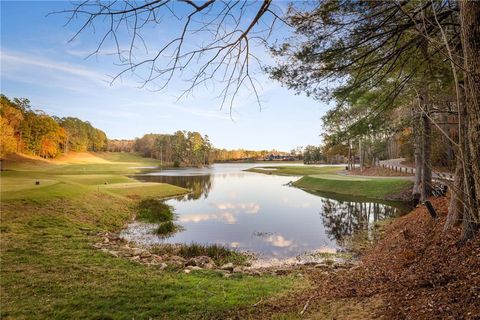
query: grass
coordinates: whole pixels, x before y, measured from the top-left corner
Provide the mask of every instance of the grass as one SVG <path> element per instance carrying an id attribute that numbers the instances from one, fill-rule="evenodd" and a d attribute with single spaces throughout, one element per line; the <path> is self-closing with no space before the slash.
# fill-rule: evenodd
<path id="1" fill-rule="evenodd" d="M 175 217 L 173 210 L 170 206 L 166 204 L 162 201 L 155 199 L 148 198 L 140 201 L 138 205 L 138 212 L 137 217 L 136 215 L 137 220 L 143 221 L 151 223 L 163 222 L 172 221 Z"/>
<path id="2" fill-rule="evenodd" d="M 332 177 L 323 178 L 319 176 L 306 176 L 293 183 L 294 186 L 312 191 L 339 194 L 347 194 L 353 196 L 370 198 L 383 200 L 390 195 L 399 193 L 411 186 L 412 182 L 405 179 L 396 179 L 376 178 L 361 180 L 356 180 L 359 178 L 346 179 L 342 176 L 339 180 L 330 178 Z"/>
<path id="3" fill-rule="evenodd" d="M 329 194 L 334 194 L 373 199 L 384 200 L 391 195 L 400 193 L 411 186 L 412 182 L 406 179 L 399 178 L 367 177 L 363 177 L 343 175 L 337 174 L 345 167 L 333 166 L 280 166 L 276 167 L 264 167 L 267 168 L 274 168 L 277 170 L 263 170 L 259 166 L 246 171 L 268 174 L 303 176 L 292 185 L 310 192 Z"/>
<path id="4" fill-rule="evenodd" d="M 219 266 L 230 262 L 236 265 L 248 265 L 249 255 L 226 247 L 219 244 L 214 244 L 206 245 L 195 243 L 191 243 L 189 244 L 182 244 L 174 245 L 166 244 L 153 247 L 152 251 L 158 255 L 169 254 L 177 255 L 187 259 L 200 256 L 208 256 Z"/>
<path id="5" fill-rule="evenodd" d="M 97 232 L 116 231 L 124 227 L 137 210 L 137 201 L 129 197 L 130 193 L 114 192 L 123 189 L 134 189 L 139 199 L 149 196 L 153 190 L 143 192 L 140 186 L 128 187 L 129 183 L 136 183 L 125 175 L 137 170 L 130 167 L 151 164 L 151 161 L 127 154 L 104 155 L 102 159 L 113 163 L 55 163 L 30 160 L 23 163 L 7 164 L 10 171 L 2 172 L 0 250 L 2 264 L 0 282 L 2 306 L 1 319 L 131 319 L 164 318 L 175 319 L 208 318 L 229 309 L 253 304 L 258 301 L 303 286 L 296 278 L 267 276 L 257 277 L 240 275 L 227 279 L 214 272 L 199 272 L 188 274 L 163 271 L 109 255 L 93 248 L 92 244 L 99 241 Z M 167 196 L 185 189 L 159 184 L 155 192 L 156 197 Z M 37 180 L 42 181 L 39 187 L 31 183 Z"/>
<path id="6" fill-rule="evenodd" d="M 0 182 L 2 200 L 29 199 L 46 200 L 46 199 L 77 196 L 89 192 L 107 193 L 118 196 L 139 199 L 144 197 L 171 196 L 187 193 L 186 189 L 166 184 L 150 183 L 144 184 L 125 175 L 142 172 L 141 167 L 157 166 L 158 162 L 154 160 L 142 158 L 133 154 L 123 153 L 98 153 L 88 158 L 88 154 L 81 154 L 80 160 L 75 160 L 74 156 L 70 156 L 63 160 L 55 162 L 30 158 L 23 158 L 19 156 L 12 156 L 5 161 L 4 166 L 6 170 L 2 172 L 2 178 Z M 36 185 L 37 180 L 40 184 Z"/>
<path id="7" fill-rule="evenodd" d="M 217 265 L 221 265 L 230 262 L 234 263 L 236 265 L 244 265 L 247 263 L 248 259 L 247 255 L 241 253 L 236 251 L 217 244 L 209 245 L 203 245 L 192 243 L 193 244 L 184 245 L 180 246 L 179 255 L 188 258 L 198 256 L 208 256 L 214 260 Z"/>
<path id="8" fill-rule="evenodd" d="M 343 169 L 345 167 L 333 166 L 321 166 L 323 167 L 317 166 L 273 166 L 269 167 L 256 167 L 245 170 L 247 171 L 267 174 L 284 175 L 302 176 L 306 175 L 323 174 L 333 174 Z M 261 168 L 272 169 L 276 170 L 262 170 Z"/>

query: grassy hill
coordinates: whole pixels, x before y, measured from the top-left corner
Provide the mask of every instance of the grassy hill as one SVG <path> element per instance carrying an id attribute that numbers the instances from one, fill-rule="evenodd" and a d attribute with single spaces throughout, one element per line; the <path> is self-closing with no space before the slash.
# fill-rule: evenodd
<path id="1" fill-rule="evenodd" d="M 268 296 L 281 295 L 293 288 L 304 286 L 304 282 L 289 276 L 281 277 L 236 275 L 227 279 L 217 273 L 205 271 L 187 274 L 162 270 L 133 262 L 123 258 L 118 258 L 91 247 L 95 242 L 102 241 L 97 234 L 107 231 L 118 231 L 126 225 L 135 213 L 137 200 L 147 197 L 158 198 L 185 193 L 189 190 L 167 184 L 149 183 L 140 183 L 126 175 L 141 171 L 142 167 L 157 166 L 158 162 L 131 154 L 115 153 L 71 154 L 58 160 L 45 160 L 17 155 L 8 157 L 4 162 L 4 170 L 1 174 L 1 220 L 0 233 L 2 266 L 0 279 L 2 300 L 1 319 L 14 319 L 23 318 L 36 319 L 71 318 L 102 319 L 191 318 L 212 317 L 229 309 L 252 305 Z"/>

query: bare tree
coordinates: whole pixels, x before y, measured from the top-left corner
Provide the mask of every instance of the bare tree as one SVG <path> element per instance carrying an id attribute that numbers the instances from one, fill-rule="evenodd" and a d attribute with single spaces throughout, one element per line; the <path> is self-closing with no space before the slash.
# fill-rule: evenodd
<path id="1" fill-rule="evenodd" d="M 214 0 L 203 1 L 183 0 L 155 0 L 151 1 L 84 1 L 67 10 L 55 13 L 68 14 L 67 24 L 78 24 L 78 29 L 72 40 L 89 31 L 99 36 L 97 46 L 88 57 L 102 53 L 112 45 L 114 53 L 122 70 L 112 78 L 112 83 L 128 74 L 132 74 L 137 77 L 141 85 L 153 90 L 162 90 L 175 78 L 181 77 L 189 83 L 183 91 L 182 96 L 190 93 L 199 86 L 222 85 L 220 90 L 221 106 L 227 106 L 231 109 L 235 99 L 244 88 L 253 93 L 260 105 L 258 89 L 259 85 L 254 76 L 255 69 L 263 63 L 254 52 L 252 44 L 266 43 L 279 23 L 284 23 L 282 17 L 283 13 L 280 7 L 272 4 L 272 0 L 255 1 L 241 0 L 232 1 Z"/>

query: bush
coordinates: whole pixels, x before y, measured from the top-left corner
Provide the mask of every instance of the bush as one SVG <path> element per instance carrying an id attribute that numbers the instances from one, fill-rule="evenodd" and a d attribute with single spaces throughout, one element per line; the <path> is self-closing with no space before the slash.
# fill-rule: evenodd
<path id="1" fill-rule="evenodd" d="M 179 229 L 179 226 L 172 222 L 172 221 L 168 221 L 160 224 L 158 228 L 156 230 L 156 234 L 163 236 L 166 236 L 170 235 L 175 232 Z"/>
<path id="2" fill-rule="evenodd" d="M 174 220 L 175 216 L 171 207 L 166 204 L 162 201 L 155 199 L 147 199 L 140 201 L 138 206 L 139 210 L 137 215 L 137 219 L 143 221 L 151 223 L 165 222 Z"/>

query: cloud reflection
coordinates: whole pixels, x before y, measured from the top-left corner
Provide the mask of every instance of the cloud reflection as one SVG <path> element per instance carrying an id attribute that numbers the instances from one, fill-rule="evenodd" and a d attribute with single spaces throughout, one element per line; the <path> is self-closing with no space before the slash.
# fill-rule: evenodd
<path id="1" fill-rule="evenodd" d="M 188 214 L 180 216 L 179 221 L 182 222 L 189 222 L 198 223 L 203 221 L 214 220 L 218 220 L 226 222 L 228 224 L 234 224 L 238 221 L 237 220 L 233 214 L 229 212 L 224 212 L 220 213 L 200 214 Z"/>
<path id="2" fill-rule="evenodd" d="M 247 203 L 240 203 L 224 202 L 226 203 L 221 203 L 213 204 L 217 209 L 222 210 L 233 210 L 242 211 L 249 214 L 255 214 L 259 212 L 260 208 L 259 204 L 253 202 Z"/>
<path id="3" fill-rule="evenodd" d="M 269 236 L 264 238 L 265 241 L 272 244 L 273 246 L 282 248 L 291 246 L 294 242 L 293 240 L 289 240 L 285 239 L 282 235 L 271 235 Z"/>

